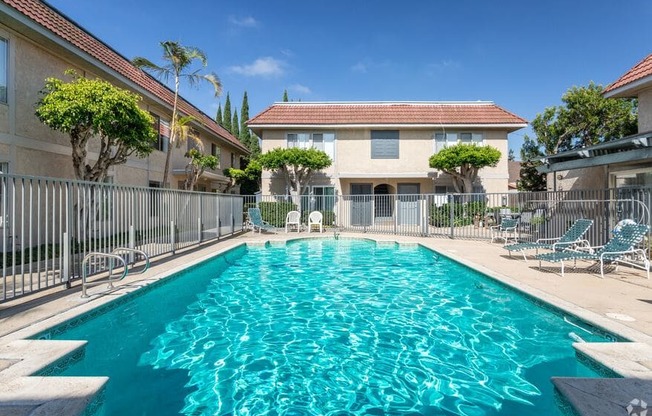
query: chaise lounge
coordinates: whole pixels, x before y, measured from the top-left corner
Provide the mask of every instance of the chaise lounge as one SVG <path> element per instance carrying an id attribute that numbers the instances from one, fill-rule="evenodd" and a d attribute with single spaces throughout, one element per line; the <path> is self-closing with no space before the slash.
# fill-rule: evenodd
<path id="1" fill-rule="evenodd" d="M 594 221 L 590 219 L 577 219 L 571 226 L 562 236 L 553 238 L 545 238 L 537 239 L 536 242 L 523 242 L 504 246 L 509 252 L 510 258 L 513 251 L 522 253 L 524 259 L 527 261 L 526 250 L 536 250 L 537 255 L 539 249 L 546 249 L 554 251 L 561 251 L 574 248 L 583 247 L 589 247 L 590 243 L 583 237 L 592 225 Z"/>
<path id="2" fill-rule="evenodd" d="M 260 234 L 263 230 L 268 231 L 275 231 L 275 227 L 274 227 L 267 222 L 262 219 L 261 212 L 259 208 L 248 208 L 248 216 L 249 224 L 254 232 L 258 231 Z"/>
<path id="3" fill-rule="evenodd" d="M 539 261 L 539 269 L 541 269 L 541 261 L 558 262 L 561 264 L 561 276 L 564 277 L 564 261 L 574 260 L 575 264 L 577 260 L 594 260 L 600 262 L 600 269 L 601 277 L 604 278 L 604 263 L 623 263 L 646 270 L 648 279 L 649 279 L 650 263 L 644 250 L 636 247 L 643 239 L 649 230 L 649 226 L 644 224 L 627 224 L 610 240 L 604 246 L 598 247 L 586 247 L 579 250 L 570 250 L 539 254 L 535 256 Z M 642 264 L 636 263 L 628 256 L 633 256 L 637 257 Z"/>

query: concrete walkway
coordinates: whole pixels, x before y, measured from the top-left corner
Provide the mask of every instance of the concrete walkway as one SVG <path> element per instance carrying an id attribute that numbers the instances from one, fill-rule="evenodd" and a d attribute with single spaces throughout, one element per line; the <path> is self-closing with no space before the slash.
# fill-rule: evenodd
<path id="1" fill-rule="evenodd" d="M 578 262 L 578 269 L 567 268 L 565 277 L 560 277 L 558 264 L 544 264 L 545 270 L 539 270 L 538 263 L 532 260 L 526 262 L 520 255 L 510 257 L 500 244 L 477 241 L 343 233 L 341 237 L 353 237 L 421 244 L 474 268 L 506 284 L 556 306 L 596 326 L 632 341 L 628 343 L 577 344 L 580 353 L 597 360 L 624 377 L 634 377 L 641 382 L 624 384 L 621 379 L 616 379 L 618 398 L 601 393 L 591 402 L 591 409 L 582 408 L 583 399 L 572 400 L 574 391 L 585 395 L 590 384 L 606 392 L 609 379 L 602 379 L 600 384 L 592 384 L 580 379 L 563 379 L 555 382 L 580 414 L 611 415 L 619 413 L 595 413 L 600 407 L 600 400 L 608 400 L 609 409 L 618 408 L 627 416 L 627 405 L 636 398 L 652 403 L 652 397 L 640 397 L 651 392 L 652 368 L 652 281 L 646 279 L 644 271 L 623 266 L 616 270 L 609 269 L 606 279 L 601 279 L 599 273 L 589 262 Z M 284 241 L 288 238 L 317 237 L 317 234 L 281 234 L 258 234 L 248 233 L 188 251 L 181 255 L 156 258 L 147 273 L 131 275 L 113 290 L 107 291 L 104 285 L 92 287 L 90 299 L 81 299 L 79 282 L 71 289 L 56 288 L 49 291 L 0 304 L 0 385 L 8 385 L 9 389 L 0 389 L 0 415 L 64 414 L 73 415 L 90 403 L 106 382 L 105 378 L 68 378 L 65 385 L 54 377 L 28 377 L 39 369 L 83 349 L 83 345 L 66 342 L 24 341 L 30 336 L 88 311 L 153 282 L 171 275 L 194 263 L 243 243 L 262 244 L 267 241 Z M 323 233 L 323 237 L 332 237 L 334 233 Z"/>

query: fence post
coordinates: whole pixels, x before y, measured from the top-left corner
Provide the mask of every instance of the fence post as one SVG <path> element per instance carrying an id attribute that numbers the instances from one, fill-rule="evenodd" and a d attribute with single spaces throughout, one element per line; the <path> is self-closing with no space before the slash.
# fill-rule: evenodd
<path id="1" fill-rule="evenodd" d="M 176 244 L 175 237 L 175 223 L 173 219 L 171 222 L 170 220 L 170 248 L 171 254 L 175 255 L 175 248 Z"/>
<path id="2" fill-rule="evenodd" d="M 450 233 L 450 238 L 453 239 L 454 237 L 454 217 L 455 219 L 454 205 L 453 200 L 454 202 L 454 197 L 452 194 L 448 194 L 449 213 Z"/>
<path id="3" fill-rule="evenodd" d="M 61 277 L 65 279 L 67 289 L 68 288 L 71 288 L 70 268 L 70 245 L 68 232 L 63 232 L 63 268 L 62 272 L 63 276 Z"/>
<path id="4" fill-rule="evenodd" d="M 67 289 L 71 287 L 72 273 L 70 262 L 71 253 L 70 248 L 70 238 L 71 226 L 73 222 L 72 216 L 73 216 L 73 205 L 71 188 L 72 186 L 71 182 L 66 182 L 65 191 L 66 189 L 66 199 L 65 203 L 66 207 L 65 220 L 65 231 L 63 234 L 63 277 L 65 280 Z"/>
<path id="5" fill-rule="evenodd" d="M 132 224 L 129 227 L 129 248 L 134 249 L 135 249 L 135 228 Z M 129 256 L 129 261 L 132 265 L 135 261 L 134 253 L 130 251 Z"/>
<path id="6" fill-rule="evenodd" d="M 420 202 L 421 206 L 421 210 L 422 216 L 421 215 L 422 232 L 422 236 L 428 236 L 429 215 L 428 214 L 428 195 L 426 195 Z"/>
<path id="7" fill-rule="evenodd" d="M 216 224 L 217 230 L 216 234 L 218 241 L 221 236 L 220 212 L 220 196 L 216 194 Z"/>
<path id="8" fill-rule="evenodd" d="M 236 198 L 230 197 L 231 203 L 230 217 L 231 221 L 231 234 L 232 236 L 235 232 L 235 228 L 234 209 L 234 199 Z"/>
<path id="9" fill-rule="evenodd" d="M 394 216 L 393 214 L 394 220 L 394 228 L 393 232 L 396 236 L 398 233 L 398 225 L 399 219 L 398 219 L 400 214 L 399 211 L 400 207 L 400 203 L 398 197 L 395 197 L 394 200 Z"/>
<path id="10" fill-rule="evenodd" d="M 199 211 L 197 220 L 198 234 L 198 244 L 201 244 L 202 240 L 202 228 L 203 208 L 203 196 L 201 193 L 199 196 Z"/>

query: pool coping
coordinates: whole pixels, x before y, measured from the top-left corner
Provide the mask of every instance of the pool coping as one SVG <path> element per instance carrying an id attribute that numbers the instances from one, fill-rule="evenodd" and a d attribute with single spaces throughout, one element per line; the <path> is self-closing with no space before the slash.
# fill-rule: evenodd
<path id="1" fill-rule="evenodd" d="M 0 338 L 0 383 L 11 383 L 11 388 L 0 394 L 0 408 L 18 410 L 15 414 L 35 414 L 35 409 L 50 415 L 78 415 L 100 395 L 108 379 L 104 377 L 67 377 L 64 383 L 57 377 L 38 377 L 30 376 L 41 369 L 52 365 L 63 357 L 83 349 L 83 345 L 62 345 L 71 341 L 24 340 L 112 302 L 191 267 L 241 246 L 282 245 L 292 240 L 310 238 L 333 238 L 329 235 L 311 235 L 289 236 L 282 240 L 260 238 L 252 239 L 243 238 L 238 241 L 222 242 L 224 246 L 186 262 L 178 261 L 178 265 L 138 279 L 136 275 L 109 291 L 99 286 L 92 288 L 88 299 L 68 299 L 70 307 L 58 314 L 33 323 Z M 403 241 L 399 238 L 388 238 L 380 236 L 348 234 L 340 238 L 366 239 L 381 244 L 398 244 L 422 246 L 477 271 L 506 286 L 562 312 L 567 313 L 604 331 L 623 337 L 631 342 L 589 343 L 579 343 L 573 344 L 578 354 L 586 356 L 608 369 L 626 378 L 637 378 L 643 383 L 652 383 L 652 336 L 648 335 L 509 277 L 460 256 L 454 252 L 435 247 L 436 240 Z M 580 415 L 596 415 L 592 407 L 590 414 L 573 400 L 572 389 L 560 387 L 559 390 Z M 563 383 L 553 380 L 556 386 L 587 385 L 582 379 L 567 379 Z M 636 398 L 636 392 L 631 392 L 632 396 L 620 408 L 625 409 L 630 400 Z M 607 383 L 613 379 L 599 379 Z M 48 391 L 52 395 L 43 395 L 43 391 Z M 60 353 L 67 348 L 71 350 L 67 353 Z M 29 342 L 31 348 L 26 348 L 25 342 Z M 602 399 L 612 400 L 602 395 Z"/>

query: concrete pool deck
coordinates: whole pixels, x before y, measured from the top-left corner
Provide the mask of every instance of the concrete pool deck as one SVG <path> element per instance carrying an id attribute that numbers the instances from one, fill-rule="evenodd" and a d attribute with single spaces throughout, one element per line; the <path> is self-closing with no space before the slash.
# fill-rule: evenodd
<path id="1" fill-rule="evenodd" d="M 609 269 L 605 279 L 600 279 L 598 269 L 586 269 L 590 262 L 579 262 L 576 270 L 567 268 L 565 277 L 560 277 L 558 264 L 544 263 L 544 270 L 538 270 L 538 261 L 524 261 L 521 255 L 510 257 L 500 244 L 480 241 L 367 234 L 341 233 L 342 238 L 352 237 L 411 244 L 420 244 L 470 266 L 508 285 L 551 304 L 596 326 L 632 341 L 627 343 L 580 343 L 575 345 L 578 353 L 594 359 L 627 379 L 600 379 L 600 383 L 577 379 L 554 379 L 555 384 L 580 415 L 628 415 L 627 406 L 637 399 L 652 404 L 652 280 L 646 280 L 644 271 L 623 266 L 617 270 Z M 156 258 L 147 273 L 130 275 L 109 292 L 104 285 L 91 287 L 89 299 L 80 299 L 80 282 L 76 282 L 72 289 L 57 288 L 0 304 L 0 385 L 8 386 L 0 390 L 0 415 L 79 415 L 108 381 L 103 377 L 33 377 L 40 369 L 76 354 L 83 354 L 84 342 L 25 340 L 31 336 L 170 275 L 194 263 L 243 243 L 262 244 L 268 241 L 281 244 L 289 238 L 318 237 L 318 234 L 280 232 L 276 234 L 258 234 L 248 233 L 194 249 L 181 255 Z M 333 237 L 332 231 L 321 236 Z"/>

